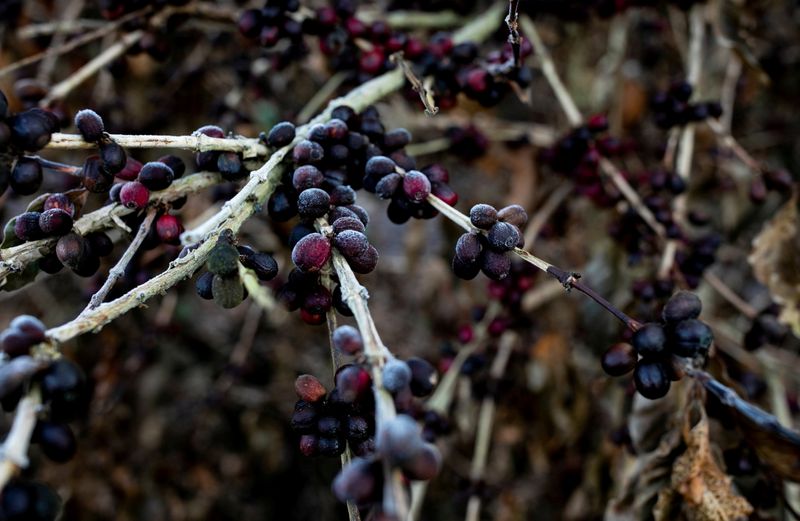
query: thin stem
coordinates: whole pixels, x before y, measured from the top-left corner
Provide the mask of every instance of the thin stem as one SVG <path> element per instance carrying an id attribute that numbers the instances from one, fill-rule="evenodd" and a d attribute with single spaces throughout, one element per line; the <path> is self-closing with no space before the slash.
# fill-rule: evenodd
<path id="1" fill-rule="evenodd" d="M 152 207 L 148 212 L 137 233 L 124 253 L 115 265 L 109 272 L 108 276 L 102 287 L 92 296 L 88 305 L 84 311 L 95 309 L 103 302 L 110 291 L 119 279 L 123 277 L 127 267 L 139 249 L 144 240 L 147 236 L 152 226 L 158 212 L 158 208 Z"/>
<path id="2" fill-rule="evenodd" d="M 515 67 L 520 67 L 521 63 L 520 54 L 520 48 L 521 38 L 519 32 L 519 0 L 509 0 L 509 6 L 508 13 L 505 19 L 509 32 L 508 41 L 512 46 Z"/>
<path id="3" fill-rule="evenodd" d="M 37 161 L 41 167 L 50 170 L 71 175 L 77 177 L 81 177 L 82 167 L 70 165 L 58 162 L 48 160 L 37 155 L 38 156 L 25 156 L 26 159 L 31 159 Z"/>
<path id="4" fill-rule="evenodd" d="M 542 229 L 552 215 L 561 205 L 572 191 L 575 186 L 570 182 L 562 182 L 553 190 L 537 212 L 530 220 L 524 234 L 524 243 L 532 247 Z"/>
<path id="5" fill-rule="evenodd" d="M 322 85 L 316 93 L 306 104 L 300 111 L 297 116 L 296 121 L 301 123 L 309 120 L 319 109 L 336 91 L 348 78 L 349 74 L 344 71 L 340 71 L 329 78 L 324 85 Z"/>
<path id="6" fill-rule="evenodd" d="M 216 138 L 197 133 L 190 135 L 181 136 L 159 135 L 137 135 L 111 134 L 107 136 L 121 146 L 127 148 L 167 148 L 189 150 L 196 152 L 213 151 L 221 151 L 242 153 L 245 160 L 268 155 L 268 148 L 258 139 L 238 136 L 225 138 Z M 85 141 L 80 134 L 70 134 L 54 133 L 46 149 L 95 149 L 97 144 Z"/>
<path id="7" fill-rule="evenodd" d="M 27 454 L 30 441 L 36 422 L 36 416 L 41 400 L 40 393 L 38 387 L 34 387 L 18 404 L 13 423 L 7 437 L 0 448 L 0 492 L 19 469 L 28 467 L 28 458 Z"/>
<path id="8" fill-rule="evenodd" d="M 703 276 L 704 280 L 727 301 L 746 317 L 752 320 L 758 315 L 758 311 L 736 293 L 716 275 L 710 271 L 706 271 Z"/>

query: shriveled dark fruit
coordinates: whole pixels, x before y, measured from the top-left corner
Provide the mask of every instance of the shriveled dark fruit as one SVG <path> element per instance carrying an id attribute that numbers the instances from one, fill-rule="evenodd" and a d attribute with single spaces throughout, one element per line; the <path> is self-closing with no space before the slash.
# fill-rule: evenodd
<path id="1" fill-rule="evenodd" d="M 380 461 L 357 458 L 351 461 L 349 465 L 345 466 L 334 479 L 332 486 L 333 494 L 342 502 L 351 501 L 360 507 L 365 507 L 379 500 L 383 487 L 383 470 Z"/>
<path id="2" fill-rule="evenodd" d="M 174 173 L 171 168 L 164 163 L 158 162 L 148 162 L 142 166 L 137 179 L 142 184 L 149 190 L 154 191 L 162 190 L 170 186 L 174 179 Z"/>
<path id="3" fill-rule="evenodd" d="M 59 260 L 66 266 L 75 269 L 79 264 L 89 253 L 85 239 L 81 236 L 75 233 L 69 233 L 58 240 L 56 247 L 56 254 Z"/>
<path id="4" fill-rule="evenodd" d="M 664 353 L 666 349 L 666 334 L 662 326 L 656 323 L 647 323 L 634 333 L 631 342 L 637 354 L 646 357 L 655 357 Z"/>
<path id="5" fill-rule="evenodd" d="M 333 333 L 332 338 L 333 344 L 335 348 L 344 353 L 353 355 L 359 353 L 363 348 L 363 343 L 360 332 L 355 327 L 348 325 L 343 325 L 336 328 Z"/>
<path id="6" fill-rule="evenodd" d="M 225 276 L 233 275 L 238 271 L 239 253 L 237 249 L 229 241 L 222 237 L 220 237 L 215 245 L 210 252 L 206 262 L 206 267 L 208 271 L 216 275 Z"/>
<path id="7" fill-rule="evenodd" d="M 303 433 L 314 432 L 318 417 L 318 412 L 316 406 L 311 403 L 300 400 L 295 403 L 293 415 L 292 416 L 290 422 L 292 429 L 297 432 Z"/>
<path id="8" fill-rule="evenodd" d="M 428 178 L 420 172 L 415 170 L 411 170 L 404 175 L 402 184 L 404 192 L 409 199 L 416 202 L 420 202 L 425 200 L 431 192 L 431 184 Z"/>
<path id="9" fill-rule="evenodd" d="M 333 233 L 338 234 L 348 230 L 364 233 L 366 229 L 363 223 L 357 217 L 341 217 L 333 221 L 332 225 Z"/>
<path id="10" fill-rule="evenodd" d="M 326 215 L 330 208 L 330 197 L 326 191 L 318 188 L 309 188 L 302 191 L 298 196 L 297 207 L 298 213 L 302 218 L 313 219 Z"/>
<path id="11" fill-rule="evenodd" d="M 412 376 L 410 383 L 410 388 L 413 395 L 417 397 L 423 397 L 431 394 L 438 383 L 438 374 L 434 366 L 422 358 L 413 357 L 406 360 L 406 364 L 411 368 Z"/>
<path id="12" fill-rule="evenodd" d="M 38 444 L 46 457 L 52 461 L 59 463 L 63 463 L 72 459 L 77 451 L 77 443 L 74 434 L 68 425 L 44 420 L 39 420 L 36 425 L 32 438 L 33 442 Z"/>
<path id="13" fill-rule="evenodd" d="M 315 273 L 321 270 L 330 257 L 331 253 L 331 245 L 329 239 L 321 234 L 317 233 L 312 233 L 302 238 L 294 247 L 292 251 L 292 260 L 297 268 L 304 272 Z"/>
<path id="14" fill-rule="evenodd" d="M 497 216 L 499 220 L 512 224 L 518 228 L 522 228 L 527 223 L 528 217 L 527 213 L 522 206 L 514 204 L 503 208 L 498 211 Z"/>
<path id="15" fill-rule="evenodd" d="M 301 306 L 303 310 L 314 315 L 318 315 L 323 314 L 330 310 L 332 303 L 332 296 L 329 290 L 323 286 L 317 285 L 306 293 L 303 299 Z"/>
<path id="16" fill-rule="evenodd" d="M 103 167 L 107 173 L 114 175 L 122 171 L 125 167 L 127 163 L 127 155 L 124 149 L 120 145 L 113 141 L 101 142 L 99 149 Z"/>
<path id="17" fill-rule="evenodd" d="M 43 207 L 43 211 L 57 208 L 65 211 L 69 213 L 69 215 L 74 217 L 75 213 L 75 207 L 74 205 L 67 195 L 58 193 L 57 194 L 53 194 L 46 198 Z"/>
<path id="18" fill-rule="evenodd" d="M 460 278 L 466 280 L 472 280 L 481 272 L 481 258 L 471 262 L 462 260 L 457 254 L 453 258 L 451 266 L 455 275 Z"/>
<path id="19" fill-rule="evenodd" d="M 355 273 L 362 274 L 367 274 L 373 271 L 377 265 L 379 258 L 378 250 L 370 244 L 365 251 L 359 255 L 347 259 L 348 263 Z"/>
<path id="20" fill-rule="evenodd" d="M 635 367 L 637 359 L 636 353 L 632 345 L 628 343 L 618 343 L 611 346 L 604 354 L 601 360 L 601 364 L 604 371 L 611 376 L 622 376 L 632 371 Z"/>
<path id="21" fill-rule="evenodd" d="M 664 367 L 662 363 L 657 361 L 652 361 L 642 360 L 638 362 L 634 371 L 634 381 L 636 389 L 643 397 L 653 400 L 664 396 L 668 393 L 671 384 Z"/>
<path id="22" fill-rule="evenodd" d="M 502 253 L 490 250 L 486 250 L 482 253 L 480 261 L 481 271 L 489 278 L 497 281 L 505 279 L 511 271 L 511 259 L 507 253 Z"/>
<path id="23" fill-rule="evenodd" d="M 713 333 L 710 327 L 698 319 L 688 319 L 677 323 L 671 328 L 668 340 L 669 347 L 673 353 L 680 356 L 689 357 L 707 354 L 713 340 Z"/>
<path id="24" fill-rule="evenodd" d="M 279 270 L 278 265 L 273 256 L 262 252 L 250 251 L 243 253 L 242 247 L 237 247 L 240 254 L 239 260 L 245 267 L 253 270 L 258 278 L 263 281 L 268 281 L 274 279 L 277 275 Z"/>
<path id="25" fill-rule="evenodd" d="M 333 242 L 334 246 L 348 259 L 358 257 L 366 252 L 370 245 L 368 238 L 361 232 L 353 230 L 346 230 L 334 235 Z"/>
<path id="26" fill-rule="evenodd" d="M 459 238 L 456 244 L 455 252 L 460 260 L 466 263 L 474 263 L 478 260 L 483 249 L 479 235 L 475 233 L 464 233 Z"/>
<path id="27" fill-rule="evenodd" d="M 73 272 L 79 276 L 84 277 L 91 277 L 96 273 L 100 266 L 100 260 L 98 256 L 89 251 L 89 253 L 82 258 L 74 268 L 72 268 Z"/>
<path id="28" fill-rule="evenodd" d="M 33 152 L 37 151 L 45 147 L 50 141 L 52 134 L 55 130 L 53 122 L 46 116 L 40 112 L 32 110 L 27 111 L 17 114 L 7 120 L 7 123 L 11 130 L 11 142 L 17 147 L 23 150 Z"/>
<path id="29" fill-rule="evenodd" d="M 403 182 L 403 179 L 399 173 L 390 173 L 379 180 L 375 187 L 375 192 L 381 199 L 390 199 L 397 191 Z"/>
<path id="30" fill-rule="evenodd" d="M 408 479 L 415 480 L 430 480 L 437 476 L 441 468 L 442 462 L 442 458 L 440 453 L 436 446 L 430 443 L 424 443 L 419 451 L 410 459 L 404 463 L 402 467 L 404 474 Z"/>
<path id="31" fill-rule="evenodd" d="M 244 299 L 244 288 L 238 276 L 226 276 L 214 275 L 212 282 L 212 296 L 215 303 L 223 308 L 228 309 L 238 306 Z"/>
<path id="32" fill-rule="evenodd" d="M 284 121 L 277 124 L 270 129 L 267 138 L 267 145 L 274 147 L 283 147 L 289 145 L 294 140 L 296 133 L 295 127 L 292 123 Z"/>
<path id="33" fill-rule="evenodd" d="M 365 227 L 369 225 L 369 215 L 367 211 L 361 206 L 353 204 L 346 207 L 349 210 L 356 215 L 357 218 L 363 223 Z"/>
<path id="34" fill-rule="evenodd" d="M 39 220 L 39 226 L 43 234 L 50 236 L 62 236 L 71 231 L 73 224 L 72 216 L 67 211 L 56 208 L 52 208 L 41 213 Z"/>
<path id="35" fill-rule="evenodd" d="M 36 377 L 40 385 L 43 402 L 50 402 L 51 407 L 50 412 L 52 421 L 69 421 L 75 418 L 85 404 L 86 392 L 86 378 L 81 368 L 73 362 L 62 358 L 53 362 Z"/>
<path id="36" fill-rule="evenodd" d="M 9 180 L 9 184 L 14 192 L 20 195 L 30 195 L 38 191 L 41 186 L 43 178 L 42 168 L 37 160 L 23 157 L 18 159 L 11 173 Z"/>
<path id="37" fill-rule="evenodd" d="M 150 192 L 145 186 L 137 181 L 133 181 L 124 183 L 120 191 L 120 203 L 124 206 L 131 209 L 141 209 L 145 207 L 149 200 Z"/>
<path id="38" fill-rule="evenodd" d="M 317 402 L 327 394 L 327 391 L 323 384 L 313 375 L 305 374 L 297 377 L 295 381 L 295 391 L 299 399 L 311 403 Z"/>
<path id="39" fill-rule="evenodd" d="M 361 441 L 367 439 L 371 433 L 370 425 L 367 419 L 362 416 L 348 416 L 345 428 L 345 433 L 349 441 Z"/>
<path id="40" fill-rule="evenodd" d="M 302 140 L 294 146 L 292 154 L 293 159 L 296 164 L 301 165 L 316 163 L 322 160 L 324 156 L 324 148 L 319 144 L 309 140 Z"/>
<path id="41" fill-rule="evenodd" d="M 40 227 L 39 222 L 41 214 L 40 212 L 26 212 L 17 216 L 14 223 L 14 232 L 17 238 L 23 241 L 31 241 L 40 239 L 45 236 Z"/>
<path id="42" fill-rule="evenodd" d="M 86 158 L 81 173 L 83 186 L 92 193 L 103 193 L 108 192 L 113 184 L 114 180 L 113 176 L 104 170 L 100 156 L 93 155 Z"/>
<path id="43" fill-rule="evenodd" d="M 206 271 L 199 276 L 196 282 L 195 286 L 197 294 L 202 298 L 206 300 L 212 300 L 213 298 L 212 285 L 214 274 Z"/>
<path id="44" fill-rule="evenodd" d="M 482 203 L 473 206 L 470 211 L 470 220 L 473 226 L 482 229 L 488 230 L 497 222 L 498 216 L 497 210 L 493 207 L 487 204 L 482 204 Z"/>
<path id="45" fill-rule="evenodd" d="M 292 186 L 299 192 L 309 188 L 317 188 L 321 187 L 324 181 L 324 177 L 321 171 L 314 165 L 302 165 L 293 172 L 292 179 Z"/>
<path id="46" fill-rule="evenodd" d="M 490 247 L 496 251 L 501 252 L 509 251 L 514 249 L 520 241 L 521 235 L 519 230 L 515 225 L 500 221 L 491 226 L 487 235 L 487 240 Z"/>
<path id="47" fill-rule="evenodd" d="M 183 231 L 183 226 L 179 218 L 173 215 L 166 214 L 158 217 L 155 224 L 157 235 L 162 242 L 166 244 L 180 244 L 180 236 Z"/>
<path id="48" fill-rule="evenodd" d="M 695 319 L 699 316 L 702 309 L 702 301 L 693 293 L 685 291 L 679 291 L 672 296 L 667 302 L 662 310 L 662 317 L 665 322 L 670 323 L 675 323 L 689 319 Z"/>
<path id="49" fill-rule="evenodd" d="M 243 166 L 241 157 L 236 152 L 224 152 L 219 154 L 217 161 L 217 169 L 224 178 L 229 181 L 233 181 L 243 178 L 247 173 Z"/>
<path id="50" fill-rule="evenodd" d="M 181 178 L 184 174 L 186 169 L 186 165 L 184 161 L 177 156 L 171 154 L 169 155 L 163 156 L 157 159 L 157 161 L 165 164 L 172 170 L 174 175 L 174 179 Z"/>
<path id="51" fill-rule="evenodd" d="M 92 232 L 84 236 L 89 248 L 93 254 L 99 257 L 106 257 L 112 253 L 114 246 L 113 242 L 107 234 L 103 232 Z"/>
<path id="52" fill-rule="evenodd" d="M 85 141 L 92 142 L 98 142 L 103 139 L 104 130 L 104 126 L 102 118 L 97 113 L 90 109 L 83 109 L 76 114 L 74 119 L 75 125 Z"/>

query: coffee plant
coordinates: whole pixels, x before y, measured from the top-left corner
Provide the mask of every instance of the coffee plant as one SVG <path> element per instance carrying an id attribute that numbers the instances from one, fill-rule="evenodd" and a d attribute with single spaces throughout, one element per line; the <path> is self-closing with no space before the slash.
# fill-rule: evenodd
<path id="1" fill-rule="evenodd" d="M 795 3 L 721 0 L 510 0 L 507 4 L 480 0 L 390 1 L 29 0 L 0 4 L 0 353 L 0 399 L 6 436 L 0 448 L 0 520 L 111 519 L 333 519 L 403 521 L 434 519 L 784 520 L 800 518 L 800 433 L 794 429 L 800 388 L 800 262 L 796 91 L 800 36 Z"/>

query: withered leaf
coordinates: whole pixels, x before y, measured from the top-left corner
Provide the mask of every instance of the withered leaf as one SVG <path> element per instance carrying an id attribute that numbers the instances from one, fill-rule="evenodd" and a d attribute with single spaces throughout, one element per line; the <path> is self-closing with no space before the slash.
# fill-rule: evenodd
<path id="1" fill-rule="evenodd" d="M 773 219 L 767 223 L 753 242 L 753 249 L 748 259 L 758 280 L 768 288 L 773 300 L 783 307 L 778 320 L 790 326 L 796 335 L 800 336 L 800 284 L 800 228 L 798 228 L 798 197 L 796 193 L 777 213 Z"/>

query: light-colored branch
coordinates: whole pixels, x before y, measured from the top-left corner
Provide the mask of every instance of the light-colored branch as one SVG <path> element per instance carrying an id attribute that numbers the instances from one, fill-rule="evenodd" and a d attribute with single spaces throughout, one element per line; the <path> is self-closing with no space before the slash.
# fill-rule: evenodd
<path id="1" fill-rule="evenodd" d="M 721 127 L 725 132 L 730 133 L 735 103 L 736 93 L 738 83 L 742 69 L 742 62 L 733 50 L 728 50 L 728 61 L 720 96 L 720 103 L 722 107 L 722 114 L 719 119 Z"/>
<path id="2" fill-rule="evenodd" d="M 117 262 L 111 269 L 107 278 L 103 285 L 91 298 L 89 303 L 84 312 L 97 308 L 103 302 L 110 291 L 119 279 L 123 277 L 128 265 L 131 261 L 147 236 L 150 230 L 158 212 L 157 208 L 151 207 L 133 239 L 124 253 Z"/>
<path id="3" fill-rule="evenodd" d="M 704 280 L 726 300 L 738 310 L 746 317 L 752 320 L 758 315 L 758 311 L 752 306 L 737 294 L 726 284 L 712 272 L 706 271 L 703 276 Z"/>
<path id="4" fill-rule="evenodd" d="M 618 73 L 625 59 L 628 39 L 628 27 L 630 22 L 628 13 L 623 13 L 614 17 L 610 23 L 607 41 L 607 50 L 598 63 L 598 72 L 592 90 L 593 106 L 597 109 L 601 109 L 607 105 L 612 94 L 616 90 L 618 83 Z"/>
<path id="5" fill-rule="evenodd" d="M 332 96 L 336 91 L 350 75 L 344 71 L 340 71 L 329 78 L 317 91 L 314 95 L 299 112 L 296 118 L 297 122 L 302 123 L 306 122 L 315 114 L 328 98 Z"/>
<path id="6" fill-rule="evenodd" d="M 53 101 L 62 99 L 70 93 L 75 88 L 98 72 L 100 69 L 120 56 L 130 47 L 139 41 L 145 33 L 141 29 L 133 32 L 125 34 L 120 40 L 109 47 L 102 52 L 64 80 L 52 87 L 45 98 L 39 104 L 43 106 L 49 106 Z"/>
<path id="7" fill-rule="evenodd" d="M 77 33 L 106 27 L 110 22 L 98 19 L 79 19 L 77 20 L 66 20 L 33 24 L 27 25 L 18 29 L 15 33 L 17 37 L 25 39 L 36 38 L 42 36 L 47 36 L 55 34 L 62 34 Z M 51 55 L 57 55 L 58 53 L 52 51 Z"/>
<path id="8" fill-rule="evenodd" d="M 754 173 L 761 173 L 764 169 L 761 163 L 750 155 L 742 145 L 724 128 L 720 122 L 708 118 L 705 122 L 708 126 L 715 134 L 719 143 L 728 149 L 743 163 Z"/>
<path id="9" fill-rule="evenodd" d="M 475 445 L 470 473 L 470 478 L 473 484 L 483 479 L 487 464 L 494 420 L 496 404 L 494 396 L 489 394 L 482 401 L 479 416 L 475 441 Z M 489 377 L 496 383 L 503 375 L 518 335 L 509 330 L 501 337 L 497 353 L 490 369 Z M 467 507 L 465 521 L 478 521 L 480 515 L 481 499 L 479 495 L 474 494 L 470 497 Z"/>
<path id="10" fill-rule="evenodd" d="M 40 392 L 35 386 L 18 404 L 13 424 L 3 444 L 0 448 L 0 489 L 1 491 L 18 470 L 28 466 L 28 450 L 32 433 L 36 424 L 36 415 L 41 402 Z"/>
<path id="11" fill-rule="evenodd" d="M 217 138 L 198 133 L 190 135 L 179 136 L 159 135 L 139 135 L 109 134 L 109 138 L 113 139 L 119 145 L 126 148 L 165 148 L 191 150 L 196 152 L 213 151 L 221 151 L 242 153 L 244 159 L 248 159 L 267 156 L 268 148 L 259 139 L 241 137 Z M 86 142 L 80 134 L 74 134 L 54 133 L 46 148 L 51 149 L 93 149 L 97 147 L 96 143 Z"/>
<path id="12" fill-rule="evenodd" d="M 574 186 L 571 182 L 566 181 L 559 184 L 549 195 L 541 207 L 530 220 L 524 234 L 524 243 L 530 247 L 532 247 L 542 229 L 552 215 L 560 206 L 573 190 Z"/>
<path id="13" fill-rule="evenodd" d="M 34 262 L 45 254 L 51 252 L 57 241 L 56 237 L 40 240 L 27 242 L 11 248 L 0 249 L 0 281 L 4 280 L 11 273 L 22 271 L 30 262 Z M 187 195 L 194 193 L 222 182 L 222 178 L 218 173 L 202 172 L 179 179 L 166 189 L 151 193 L 150 204 L 156 205 L 173 201 Z M 117 219 L 134 211 L 118 204 L 110 204 L 83 216 L 75 222 L 73 230 L 82 235 L 112 227 Z"/>

